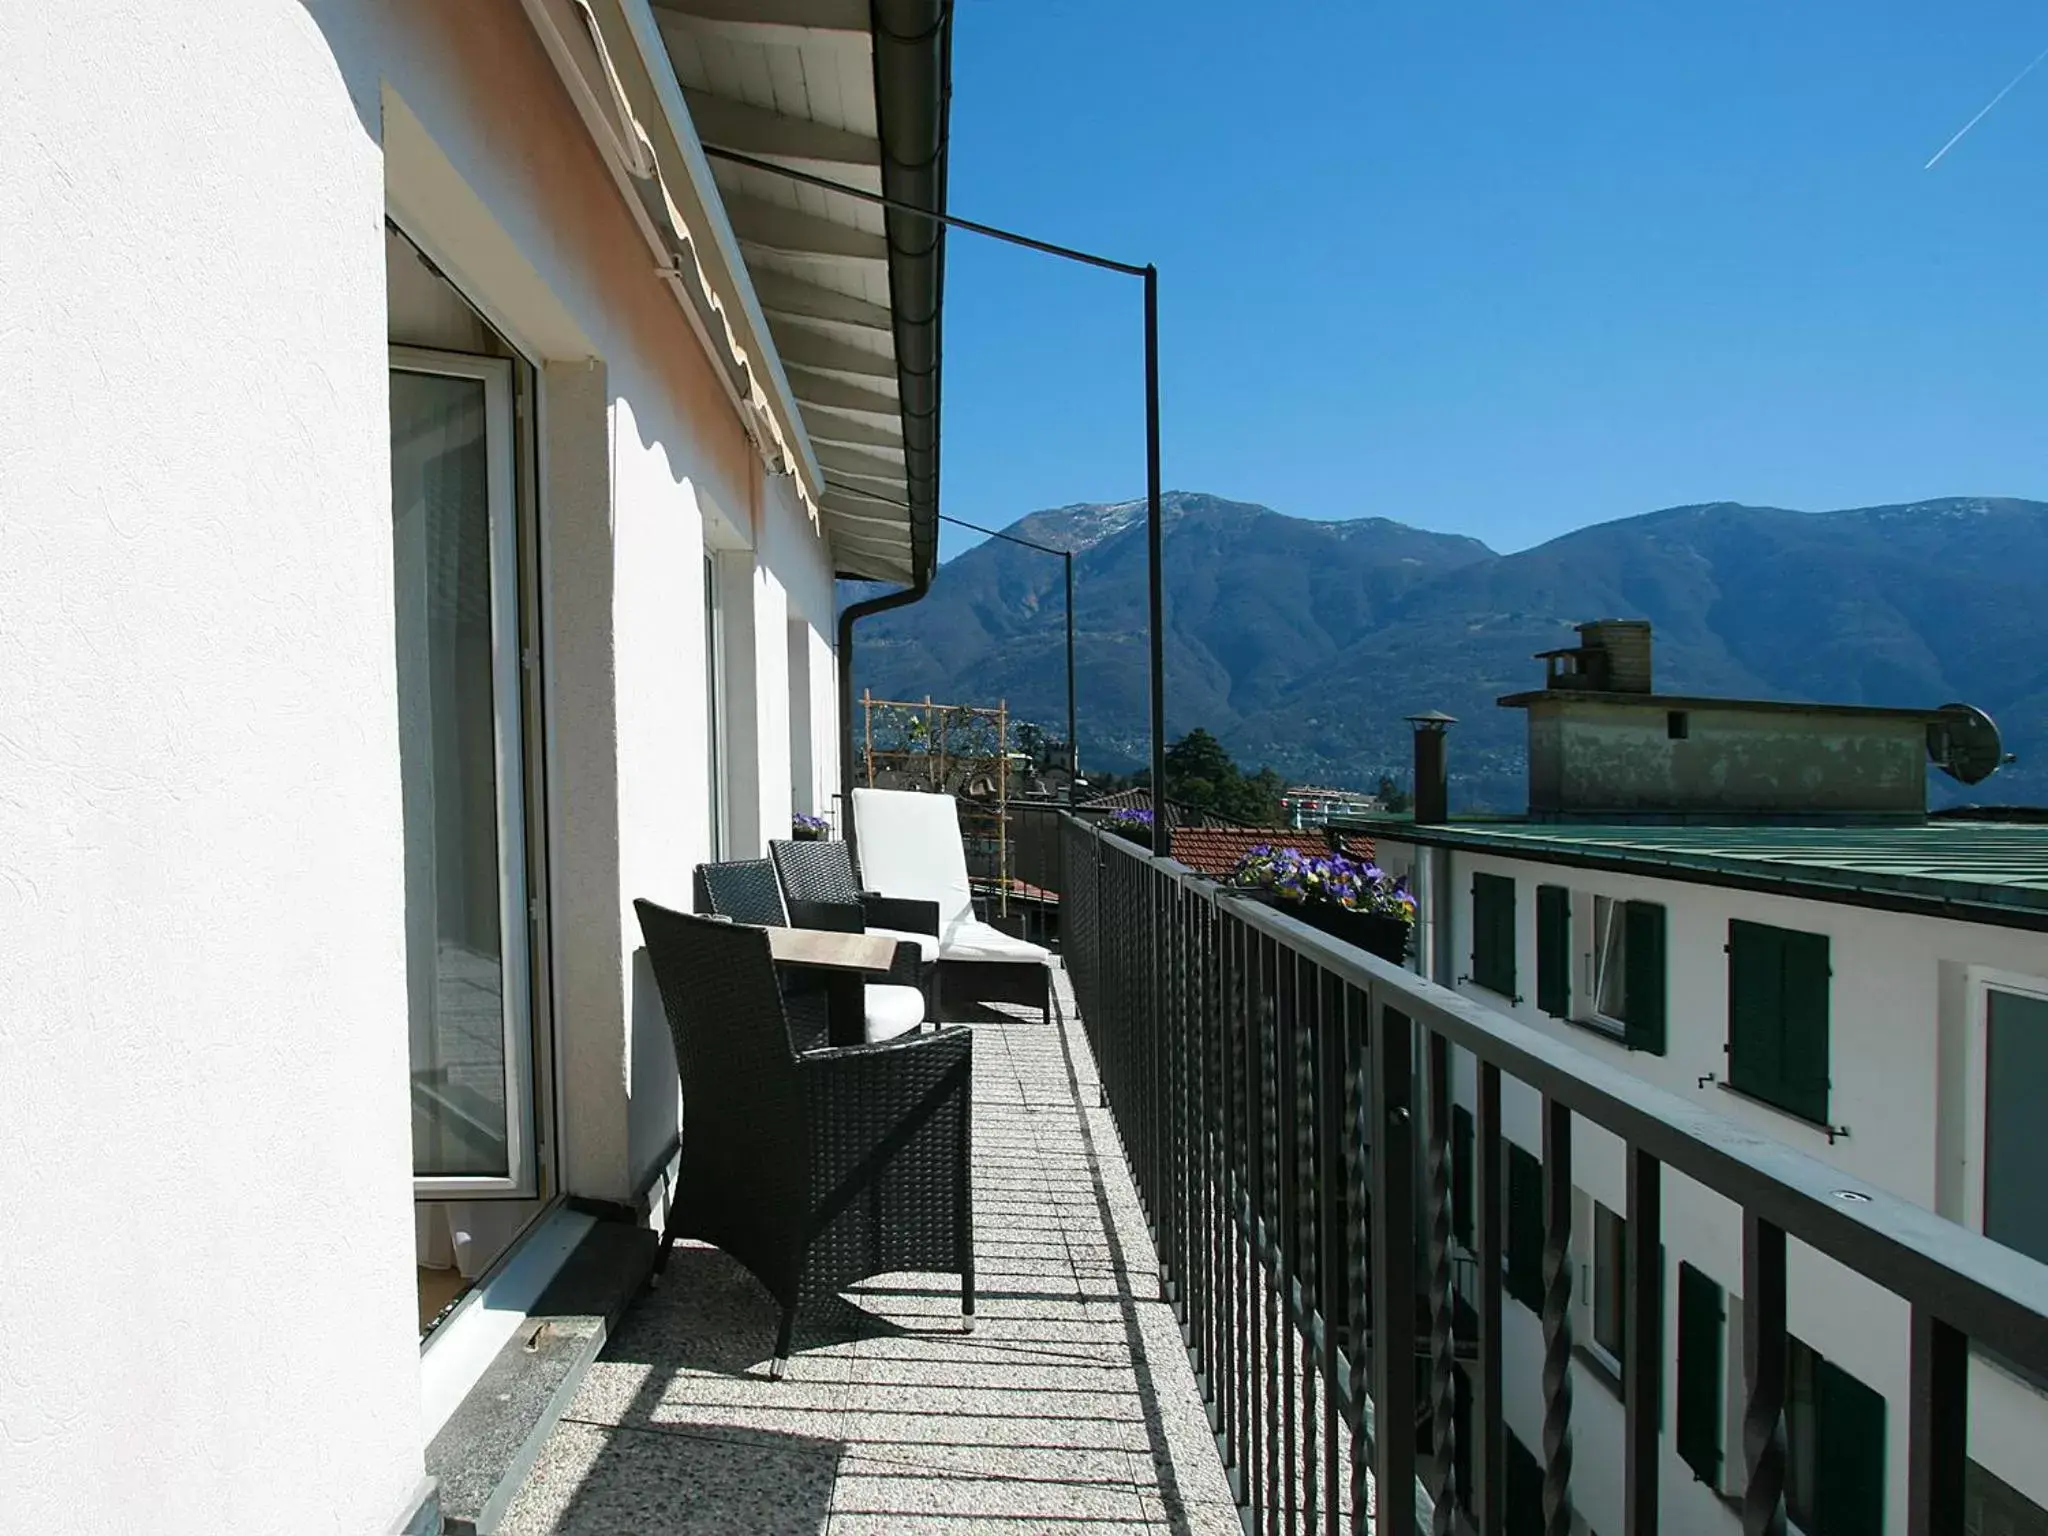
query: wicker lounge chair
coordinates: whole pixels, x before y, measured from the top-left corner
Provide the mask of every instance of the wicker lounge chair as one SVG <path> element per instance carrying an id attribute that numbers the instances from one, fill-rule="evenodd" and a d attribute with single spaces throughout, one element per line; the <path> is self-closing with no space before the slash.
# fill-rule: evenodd
<path id="1" fill-rule="evenodd" d="M 716 1245 L 752 1272 L 782 1309 L 774 1353 L 776 1375 L 789 1355 L 797 1310 L 872 1275 L 902 1271 L 958 1271 L 963 1313 L 971 1321 L 974 1309 L 971 1197 L 971 1030 L 947 1029 L 880 1044 L 799 1052 L 792 1047 L 765 931 L 712 917 L 689 916 L 641 899 L 634 903 L 675 1046 L 684 1104 L 680 1178 L 655 1264 L 657 1280 L 675 1240 L 686 1236 Z"/>
<path id="2" fill-rule="evenodd" d="M 698 865 L 696 872 L 696 893 L 699 910 L 757 926 L 787 927 L 791 919 L 774 869 L 766 859 Z M 867 984 L 864 989 L 865 1039 L 872 1044 L 914 1031 L 929 1017 L 935 1018 L 921 983 L 922 969 L 915 944 L 902 942 L 888 982 Z M 801 926 L 860 931 L 858 909 L 845 921 L 846 914 L 808 907 L 805 915 L 833 920 L 805 922 Z M 815 987 L 804 989 L 802 977 L 791 978 L 802 995 L 786 996 L 794 1012 L 803 1013 L 809 1023 L 808 1004 L 822 999 Z"/>
<path id="3" fill-rule="evenodd" d="M 853 816 L 865 882 L 886 896 L 912 898 L 938 904 L 937 932 L 942 1001 L 1021 1003 L 1040 1008 L 1049 1024 L 1051 1008 L 1050 951 L 997 929 L 975 917 L 955 801 L 951 796 L 905 791 L 858 788 L 853 791 Z"/>

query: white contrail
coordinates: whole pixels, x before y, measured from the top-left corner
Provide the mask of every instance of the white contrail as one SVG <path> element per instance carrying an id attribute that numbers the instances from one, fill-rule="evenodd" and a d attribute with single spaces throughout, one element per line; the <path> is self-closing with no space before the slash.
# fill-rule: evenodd
<path id="1" fill-rule="evenodd" d="M 2039 65 L 2048 58 L 2048 47 L 2041 52 L 2002 89 L 1923 165 L 1923 170 L 1930 170 L 2008 94 Z"/>

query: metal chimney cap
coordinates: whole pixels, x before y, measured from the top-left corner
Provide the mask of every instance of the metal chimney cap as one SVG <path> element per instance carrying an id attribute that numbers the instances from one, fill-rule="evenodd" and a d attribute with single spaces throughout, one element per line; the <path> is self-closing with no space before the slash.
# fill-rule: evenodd
<path id="1" fill-rule="evenodd" d="M 1456 718 L 1438 710 L 1432 710 L 1405 717 L 1406 721 L 1415 726 L 1418 731 L 1431 730 L 1440 731 L 1457 722 Z"/>

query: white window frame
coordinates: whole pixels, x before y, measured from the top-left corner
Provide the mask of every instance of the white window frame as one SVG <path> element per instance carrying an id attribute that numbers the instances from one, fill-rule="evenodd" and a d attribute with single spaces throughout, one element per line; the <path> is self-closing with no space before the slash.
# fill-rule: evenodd
<path id="1" fill-rule="evenodd" d="M 1981 1234 L 1984 1229 L 1984 1184 L 1988 1171 L 1987 1112 L 1990 994 L 1994 991 L 2020 995 L 2048 1002 L 2048 978 L 1981 966 L 1966 967 L 1966 987 L 1969 1027 L 1966 1084 L 1963 1188 L 1965 1225 Z"/>
<path id="2" fill-rule="evenodd" d="M 1571 1021 L 1621 1041 L 1627 1038 L 1627 1021 L 1607 1014 L 1599 1009 L 1599 985 L 1601 978 L 1599 907 L 1607 905 L 1619 919 L 1630 898 L 1573 888 L 1570 893 L 1571 946 L 1577 959 L 1571 1001 Z M 1614 941 L 1625 944 L 1626 924 L 1622 920 Z M 1610 931 L 1618 926 L 1610 919 Z"/>
<path id="3" fill-rule="evenodd" d="M 1585 1236 L 1586 1240 L 1585 1290 L 1586 1298 L 1584 1348 L 1619 1380 L 1625 1364 L 1599 1338 L 1599 1310 L 1601 1283 L 1599 1234 L 1600 1214 L 1603 1210 L 1622 1224 L 1624 1255 L 1622 1272 L 1614 1277 L 1614 1305 L 1621 1309 L 1625 1325 L 1627 1298 L 1626 1246 L 1630 1238 L 1625 1213 L 1615 1211 L 1596 1198 L 1587 1196 Z"/>
<path id="4" fill-rule="evenodd" d="M 525 780 L 520 645 L 519 545 L 515 478 L 517 447 L 511 362 L 507 359 L 395 346 L 389 349 L 390 370 L 477 380 L 484 384 L 487 452 L 486 485 L 491 561 L 492 653 L 494 735 L 505 1056 L 507 1175 L 414 1175 L 414 1199 L 536 1198 L 538 1190 L 533 1084 L 532 938 L 525 852 Z"/>

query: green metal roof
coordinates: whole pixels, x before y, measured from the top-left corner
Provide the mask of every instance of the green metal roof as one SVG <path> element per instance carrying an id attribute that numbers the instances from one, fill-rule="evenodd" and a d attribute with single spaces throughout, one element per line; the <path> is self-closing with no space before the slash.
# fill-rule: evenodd
<path id="1" fill-rule="evenodd" d="M 1543 823 L 1518 820 L 1462 821 L 1419 827 L 1404 819 L 1377 817 L 1346 822 L 1383 837 L 1519 857 L 1783 891 L 1789 889 L 1823 899 L 1942 912 L 1972 920 L 2035 927 L 2048 926 L 2048 824 L 1946 820 L 1884 825 L 1690 824 L 1671 825 Z"/>

